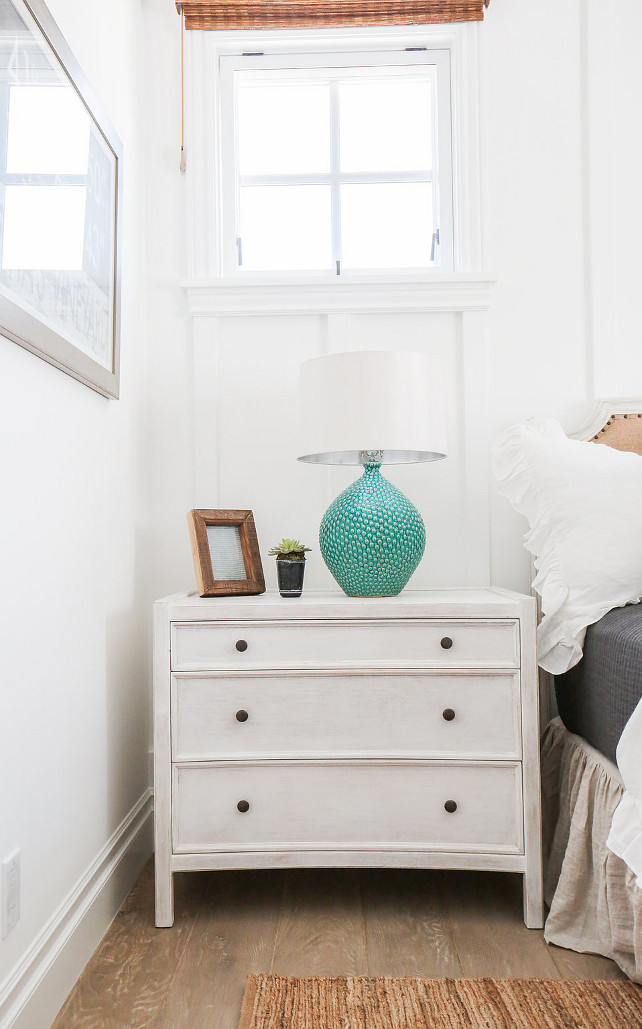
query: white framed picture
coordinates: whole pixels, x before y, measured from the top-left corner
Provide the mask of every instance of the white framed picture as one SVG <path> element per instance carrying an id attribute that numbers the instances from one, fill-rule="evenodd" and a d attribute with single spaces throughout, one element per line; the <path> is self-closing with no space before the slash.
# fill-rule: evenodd
<path id="1" fill-rule="evenodd" d="M 102 394 L 117 399 L 119 391 L 119 298 L 120 245 L 119 204 L 122 174 L 122 144 L 104 114 L 65 41 L 42 0 L 8 0 L 0 6 L 0 332 Z"/>

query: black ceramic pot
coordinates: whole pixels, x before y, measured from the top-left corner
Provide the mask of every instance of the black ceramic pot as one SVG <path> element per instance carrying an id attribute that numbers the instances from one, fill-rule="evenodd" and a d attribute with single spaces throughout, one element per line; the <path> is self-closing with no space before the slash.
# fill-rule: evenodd
<path id="1" fill-rule="evenodd" d="M 296 598 L 300 597 L 302 593 L 305 564 L 305 560 L 284 558 L 278 558 L 276 562 L 278 586 L 281 596 L 285 598 L 290 597 Z"/>

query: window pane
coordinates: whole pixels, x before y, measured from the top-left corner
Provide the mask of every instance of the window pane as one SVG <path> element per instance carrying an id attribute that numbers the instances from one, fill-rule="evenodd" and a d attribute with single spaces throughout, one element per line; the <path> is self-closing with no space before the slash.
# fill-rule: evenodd
<path id="1" fill-rule="evenodd" d="M 328 186 L 307 185 L 303 186 L 251 186 L 242 188 L 240 194 L 240 209 L 242 252 L 242 266 L 244 270 L 317 270 L 331 268 L 331 209 L 330 190 Z"/>
<path id="2" fill-rule="evenodd" d="M 342 186 L 341 195 L 342 225 L 342 267 L 347 268 L 381 268 L 426 267 L 430 265 L 433 228 L 432 187 L 426 183 L 385 183 L 381 184 L 350 184 Z"/>
<path id="3" fill-rule="evenodd" d="M 328 172 L 330 164 L 329 91 L 328 85 L 295 83 L 275 86 L 267 84 L 242 86 L 239 90 L 239 158 L 241 175 L 323 172 Z"/>
<path id="4" fill-rule="evenodd" d="M 2 269 L 82 270 L 85 227 L 86 188 L 82 186 L 51 186 L 6 186 L 2 254 Z"/>
<path id="5" fill-rule="evenodd" d="M 432 121 L 431 82 L 423 80 L 402 81 L 393 79 L 388 81 L 353 81 L 340 83 L 340 140 L 341 170 L 345 172 L 369 171 L 428 170 L 432 169 Z"/>
<path id="6" fill-rule="evenodd" d="M 90 118 L 74 89 L 68 86 L 29 86 L 11 86 L 10 93 L 7 162 L 7 172 L 22 174 L 87 174 L 89 146 Z"/>

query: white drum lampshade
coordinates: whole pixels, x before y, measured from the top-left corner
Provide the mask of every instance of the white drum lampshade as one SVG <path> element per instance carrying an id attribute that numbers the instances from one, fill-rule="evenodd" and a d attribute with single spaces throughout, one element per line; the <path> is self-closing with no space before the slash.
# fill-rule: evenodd
<path id="1" fill-rule="evenodd" d="M 446 456 L 445 432 L 440 371 L 438 366 L 420 353 L 404 351 L 369 351 L 333 354 L 303 362 L 300 372 L 300 460 L 309 463 L 336 464 L 363 464 L 362 452 L 375 450 L 382 451 L 381 464 L 411 463 L 437 460 Z"/>
<path id="2" fill-rule="evenodd" d="M 380 474 L 380 465 L 434 461 L 446 457 L 445 433 L 441 381 L 438 367 L 422 354 L 403 351 L 371 351 L 333 354 L 302 363 L 300 375 L 300 460 L 311 464 L 364 465 L 364 476 L 341 493 L 325 512 L 320 529 L 320 550 L 333 576 L 348 596 L 383 596 L 399 594 L 416 568 L 425 549 L 425 528 L 419 512 L 401 492 Z"/>

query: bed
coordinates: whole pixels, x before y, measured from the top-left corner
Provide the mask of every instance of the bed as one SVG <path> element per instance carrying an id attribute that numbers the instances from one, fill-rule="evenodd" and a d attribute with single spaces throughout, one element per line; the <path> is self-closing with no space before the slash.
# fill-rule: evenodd
<path id="1" fill-rule="evenodd" d="M 642 697 L 642 603 L 614 608 L 587 629 L 581 662 L 553 680 L 558 713 L 547 725 L 542 738 L 543 841 L 545 876 L 545 898 L 550 910 L 544 929 L 547 942 L 582 952 L 598 953 L 613 959 L 631 979 L 642 983 L 642 889 L 630 867 L 606 846 L 614 814 L 624 794 L 624 782 L 616 764 L 616 749 L 623 731 Z M 575 437 L 642 455 L 642 402 L 620 402 L 601 406 L 590 421 Z"/>

